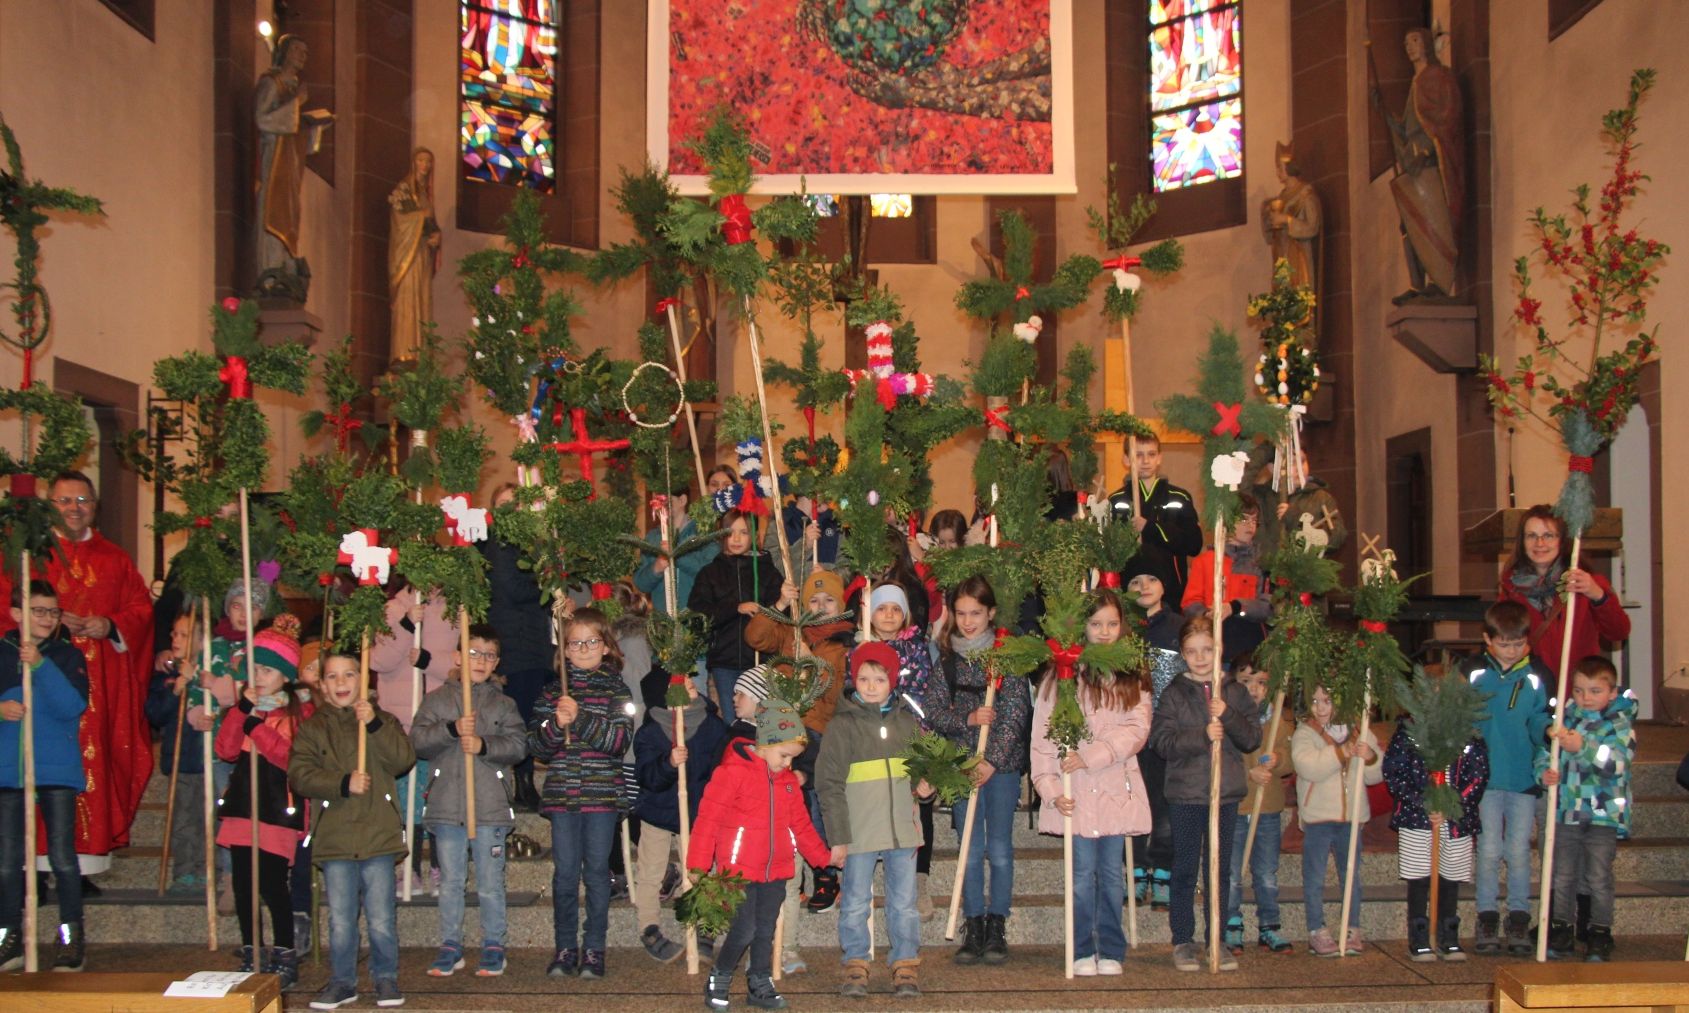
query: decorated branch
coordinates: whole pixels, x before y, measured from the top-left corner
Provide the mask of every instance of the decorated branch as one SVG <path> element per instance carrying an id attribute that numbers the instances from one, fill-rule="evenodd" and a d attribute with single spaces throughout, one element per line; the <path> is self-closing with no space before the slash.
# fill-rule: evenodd
<path id="1" fill-rule="evenodd" d="M 881 573 L 892 561 L 886 537 L 887 510 L 902 518 L 910 513 L 912 462 L 889 445 L 887 412 L 875 398 L 859 397 L 853 401 L 846 419 L 845 431 L 848 459 L 845 467 L 826 484 L 827 498 L 835 502 L 842 529 L 841 556 L 857 574 Z"/>
<path id="2" fill-rule="evenodd" d="M 925 732 L 915 737 L 901 754 L 910 783 L 926 782 L 932 789 L 939 805 L 952 805 L 969 797 L 974 787 L 971 772 L 981 759 L 972 750 L 937 732 Z"/>
<path id="3" fill-rule="evenodd" d="M 1158 208 L 1155 201 L 1140 194 L 1135 195 L 1129 208 L 1122 208 L 1116 178 L 1116 166 L 1110 164 L 1105 185 L 1109 195 L 1104 211 L 1100 212 L 1090 206 L 1086 208 L 1088 223 L 1110 255 L 1098 264 L 1097 270 L 1108 272 L 1104 292 L 1104 313 L 1111 320 L 1129 321 L 1137 313 L 1142 278 L 1134 272 L 1139 268 L 1154 275 L 1169 275 L 1183 267 L 1183 247 L 1177 240 L 1168 238 L 1144 249 L 1136 256 L 1125 252 Z"/>
<path id="4" fill-rule="evenodd" d="M 1452 822 L 1463 817 L 1463 801 L 1457 788 L 1449 783 L 1447 774 L 1471 741 L 1480 736 L 1480 726 L 1487 712 L 1485 696 L 1466 679 L 1458 677 L 1432 677 L 1416 666 L 1412 679 L 1400 679 L 1396 695 L 1411 722 L 1410 735 L 1432 781 L 1422 795 L 1427 814 L 1437 814 Z"/>
<path id="5" fill-rule="evenodd" d="M 0 477 L 8 481 L 5 498 L 0 501 L 0 531 L 4 538 L 4 567 L 15 579 L 22 556 L 26 553 L 43 565 L 54 549 L 53 529 L 59 518 L 56 508 L 39 493 L 38 475 L 46 479 L 71 468 L 86 451 L 92 436 L 82 405 L 77 399 L 52 392 L 45 383 L 37 382 L 23 390 L 0 390 L 0 415 L 15 412 L 27 419 L 40 420 L 40 429 L 33 446 L 16 457 L 0 447 Z"/>
<path id="6" fill-rule="evenodd" d="M 740 873 L 716 870 L 697 877 L 691 887 L 677 897 L 674 904 L 674 914 L 679 923 L 701 936 L 720 939 L 731 927 L 738 908 L 745 898 L 746 881 Z"/>

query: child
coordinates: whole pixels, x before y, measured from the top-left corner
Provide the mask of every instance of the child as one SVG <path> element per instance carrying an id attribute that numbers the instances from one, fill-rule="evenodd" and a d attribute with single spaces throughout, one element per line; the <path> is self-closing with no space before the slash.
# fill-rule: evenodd
<path id="1" fill-rule="evenodd" d="M 59 917 L 58 950 L 50 970 L 79 973 L 85 967 L 81 879 L 75 847 L 76 801 L 86 784 L 79 741 L 80 718 L 88 706 L 89 686 L 83 654 L 62 634 L 56 589 L 44 579 L 30 580 L 30 627 L 33 643 L 24 649 L 18 630 L 8 631 L 0 642 L 0 906 L 0 973 L 20 970 L 24 963 L 22 917 L 25 898 L 25 854 L 34 855 L 35 842 L 23 840 L 22 722 L 24 715 L 20 660 L 31 667 L 36 796 L 44 825 L 48 859 L 55 881 Z M 24 620 L 21 587 L 13 587 L 10 614 L 20 629 Z"/>
<path id="2" fill-rule="evenodd" d="M 806 744 L 806 731 L 792 705 L 772 698 L 757 708 L 755 741 L 738 739 L 729 744 L 704 793 L 686 860 L 689 869 L 700 874 L 716 869 L 745 877 L 745 894 L 730 928 L 717 947 L 705 991 L 707 1006 L 714 1010 L 728 1010 L 730 983 L 739 959 L 750 950 L 747 975 L 749 1004 L 760 1009 L 784 1009 L 788 1003 L 775 989 L 772 976 L 772 943 L 787 881 L 795 874 L 794 847 L 812 864 L 823 865 L 829 860 L 826 844 L 810 823 L 800 787 L 789 766 Z"/>
<path id="3" fill-rule="evenodd" d="M 499 659 L 500 639 L 491 626 L 478 623 L 470 627 L 468 657 L 454 650 L 456 671 L 446 684 L 425 695 L 412 726 L 410 740 L 419 759 L 433 764 L 422 822 L 434 840 L 442 874 L 440 899 L 441 947 L 427 973 L 437 977 L 448 976 L 465 965 L 461 933 L 468 862 L 472 845 L 482 942 L 476 976 L 500 976 L 505 970 L 505 840 L 516 824 L 510 801 L 510 768 L 527 755 L 526 730 L 515 705 L 492 680 Z M 473 757 L 476 831 L 473 843 L 467 838 L 465 756 Z M 471 684 L 470 713 L 464 715 L 461 677 L 466 670 Z"/>
<path id="4" fill-rule="evenodd" d="M 1634 722 L 1635 700 L 1619 693 L 1617 671 L 1605 657 L 1591 654 L 1577 663 L 1572 674 L 1571 699 L 1565 711 L 1565 726 L 1554 730 L 1561 747 L 1559 770 L 1548 770 L 1546 752 L 1538 760 L 1544 785 L 1559 784 L 1549 947 L 1552 957 L 1570 956 L 1575 946 L 1574 927 L 1566 918 L 1582 895 L 1590 896 L 1586 961 L 1603 962 L 1612 958 L 1613 864 L 1617 841 L 1628 838 L 1632 807 L 1630 766 L 1635 750 Z"/>
<path id="5" fill-rule="evenodd" d="M 295 684 L 300 645 L 291 635 L 268 629 L 252 639 L 253 675 L 233 709 L 224 713 L 215 741 L 216 756 L 233 765 L 228 787 L 221 800 L 217 844 L 230 849 L 236 909 L 243 944 L 237 954 L 241 971 L 279 975 L 286 990 L 297 980 L 298 959 L 289 872 L 297 848 L 306 831 L 306 805 L 289 790 L 290 757 L 303 722 L 309 719 L 315 707 Z M 253 816 L 258 820 L 258 893 L 269 911 L 276 948 L 260 953 L 254 931 L 252 868 Z M 256 801 L 251 797 L 252 763 L 258 763 Z"/>
<path id="6" fill-rule="evenodd" d="M 1251 495 L 1244 493 L 1239 495 L 1240 505 L 1238 519 L 1228 532 L 1222 564 L 1222 609 L 1220 614 L 1224 659 L 1228 665 L 1241 654 L 1254 650 L 1264 639 L 1267 619 L 1271 616 L 1271 605 L 1254 541 L 1260 521 L 1259 506 Z M 1214 547 L 1203 552 L 1191 563 L 1191 576 L 1181 600 L 1181 607 L 1186 617 L 1212 610 L 1214 594 Z"/>
<path id="7" fill-rule="evenodd" d="M 1149 737 L 1152 715 L 1147 669 L 1115 678 L 1097 678 L 1089 669 L 1079 666 L 1077 696 L 1091 739 L 1063 757 L 1047 735 L 1048 719 L 1056 701 L 1056 679 L 1053 671 L 1043 678 L 1034 709 L 1031 764 L 1034 784 L 1043 800 L 1040 812 L 1040 832 L 1060 835 L 1064 816 L 1072 816 L 1074 869 L 1074 973 L 1078 976 L 1121 976 L 1127 943 L 1121 918 L 1124 901 L 1123 851 L 1125 835 L 1145 833 L 1151 821 L 1147 793 L 1136 758 Z M 1121 635 L 1122 608 L 1112 590 L 1094 592 L 1087 627 L 1088 643 L 1112 643 Z M 1062 793 L 1062 772 L 1069 772 L 1072 795 Z"/>
<path id="8" fill-rule="evenodd" d="M 993 707 L 983 706 L 988 676 L 979 658 L 995 644 L 996 599 L 990 584 L 980 576 L 969 577 L 953 590 L 946 615 L 941 654 L 942 675 L 928 683 L 927 713 L 934 729 L 972 752 L 978 744 L 978 728 L 989 728 L 984 754 L 973 770 L 974 796 L 953 806 L 953 824 L 959 835 L 969 818 L 976 825 L 964 878 L 962 915 L 966 918 L 962 943 L 954 956 L 956 963 L 1001 963 L 1007 958 L 1006 927 L 1013 895 L 1013 825 L 1027 753 L 1028 734 L 1033 720 L 1030 696 L 1025 679 L 1003 679 Z M 991 873 L 990 900 L 987 904 L 985 873 L 988 860 Z M 1120 617 L 1116 602 L 1114 616 L 1116 637 Z"/>
<path id="9" fill-rule="evenodd" d="M 1272 953 L 1288 953 L 1294 948 L 1280 933 L 1277 877 L 1282 833 L 1281 818 L 1285 803 L 1284 776 L 1291 770 L 1290 745 L 1294 724 L 1282 719 L 1272 742 L 1265 741 L 1265 731 L 1271 724 L 1272 706 L 1266 701 L 1269 673 L 1255 664 L 1253 651 L 1237 658 L 1235 676 L 1258 706 L 1264 739 L 1259 747 L 1245 754 L 1243 762 L 1248 780 L 1246 802 L 1258 791 L 1261 795 L 1259 821 L 1250 858 L 1250 872 L 1257 911 L 1258 947 Z M 1225 944 L 1237 955 L 1243 950 L 1244 926 L 1241 909 L 1243 871 L 1241 867 L 1250 817 L 1240 810 L 1234 833 L 1231 852 L 1230 887 L 1226 908 Z"/>
<path id="10" fill-rule="evenodd" d="M 324 703 L 300 729 L 289 767 L 289 781 L 296 792 L 317 801 L 312 858 L 322 871 L 330 912 L 330 980 L 310 1005 L 314 1010 L 333 1010 L 357 1000 L 358 920 L 361 910 L 369 937 L 369 965 L 378 1007 L 397 1007 L 405 1002 L 398 985 L 395 860 L 405 853 L 401 816 L 395 807 L 396 779 L 415 764 L 415 754 L 396 717 L 359 696 L 359 658 L 354 654 L 324 649 L 320 679 Z M 358 729 L 361 724 L 366 735 L 366 763 L 358 769 Z"/>
<path id="11" fill-rule="evenodd" d="M 756 655 L 743 637 L 749 618 L 757 614 L 761 605 L 773 605 L 778 599 L 783 579 L 769 554 L 752 546 L 751 515 L 736 508 L 723 513 L 717 527 L 727 531 L 718 555 L 699 571 L 685 606 L 708 617 L 711 623 L 711 639 L 705 662 L 716 690 L 718 704 L 725 708 L 733 693 L 733 686 L 740 673 L 753 666 Z"/>
<path id="12" fill-rule="evenodd" d="M 754 740 L 756 727 L 755 718 L 758 708 L 770 695 L 767 667 L 760 665 L 743 672 L 737 681 L 731 700 L 733 709 L 732 720 L 729 724 L 729 737 Z"/>
<path id="13" fill-rule="evenodd" d="M 1536 754 L 1543 749 L 1551 720 L 1549 702 L 1551 678 L 1530 656 L 1530 614 L 1526 605 L 1505 599 L 1490 606 L 1484 616 L 1485 652 L 1462 663 L 1460 672 L 1489 700 L 1479 732 L 1489 749 L 1489 780 L 1479 809 L 1483 830 L 1477 841 L 1476 895 L 1478 918 L 1474 950 L 1481 955 L 1498 955 L 1503 947 L 1501 909 L 1498 902 L 1501 862 L 1507 864 L 1505 943 L 1510 954 L 1529 957 L 1535 950 L 1530 928 L 1531 840 L 1540 793 L 1535 772 Z"/>
<path id="14" fill-rule="evenodd" d="M 858 646 L 850 660 L 854 692 L 840 703 L 824 741 L 816 770 L 816 783 L 833 846 L 829 864 L 843 867 L 839 925 L 844 972 L 841 994 L 852 998 L 866 998 L 869 979 L 868 914 L 875 866 L 883 861 L 885 868 L 885 915 L 895 996 L 902 998 L 918 997 L 920 914 L 916 911 L 915 852 L 922 838 L 916 820 L 915 796 L 931 794 L 925 782 L 912 789 L 899 758 L 920 731 L 919 723 L 899 687 L 899 657 L 888 644 L 872 641 Z"/>
<path id="15" fill-rule="evenodd" d="M 553 894 L 555 955 L 547 970 L 548 976 L 596 979 L 606 975 L 605 951 L 610 893 L 610 852 L 614 846 L 618 817 L 625 808 L 622 757 L 632 736 L 633 701 L 619 671 L 622 661 L 606 615 L 595 608 L 577 609 L 565 628 L 565 676 L 543 692 L 529 729 L 529 746 L 537 761 L 547 765 L 541 805 L 552 826 Z M 584 878 L 587 898 L 583 948 L 576 947 L 580 924 L 580 888 Z"/>
<path id="16" fill-rule="evenodd" d="M 1258 748 L 1262 734 L 1256 705 L 1246 689 L 1234 680 L 1224 681 L 1219 697 L 1211 697 L 1211 674 L 1214 658 L 1213 623 L 1206 615 L 1189 618 L 1181 630 L 1181 652 L 1187 671 L 1167 685 L 1153 716 L 1150 744 L 1166 762 L 1165 793 L 1169 804 L 1173 857 L 1169 911 L 1174 966 L 1181 971 L 1198 971 L 1203 963 L 1203 951 L 1194 941 L 1194 901 L 1199 862 L 1205 879 L 1204 890 L 1225 898 L 1229 888 L 1230 856 L 1237 805 L 1246 793 L 1242 753 Z M 1207 884 L 1208 816 L 1212 742 L 1221 742 L 1221 784 L 1218 864 L 1221 882 Z M 1220 969 L 1237 970 L 1237 959 L 1228 949 L 1220 949 Z"/>
<path id="17" fill-rule="evenodd" d="M 1474 841 L 1480 831 L 1480 807 L 1488 779 L 1488 750 L 1482 737 L 1473 737 L 1450 769 L 1442 772 L 1448 785 L 1456 789 L 1462 800 L 1462 816 L 1451 824 L 1440 814 L 1428 814 L 1422 797 L 1432 780 L 1413 735 L 1411 722 L 1404 718 L 1398 725 L 1383 758 L 1382 775 L 1395 802 L 1389 826 L 1398 832 L 1398 873 L 1408 883 L 1408 952 L 1413 962 L 1464 961 L 1467 953 L 1459 946 L 1458 884 L 1472 880 Z M 1438 925 L 1429 925 L 1431 838 L 1438 834 Z M 1435 931 L 1436 949 L 1431 944 L 1433 927 Z"/>
<path id="18" fill-rule="evenodd" d="M 170 646 L 150 681 L 145 706 L 146 716 L 159 738 L 159 775 L 169 778 L 174 768 L 178 799 L 169 828 L 172 879 L 167 890 L 174 894 L 204 893 L 204 823 L 198 801 L 206 787 L 203 744 L 205 731 L 214 727 L 214 718 L 207 715 L 204 704 L 205 690 L 198 685 L 193 655 L 196 646 L 194 613 L 179 614 L 170 627 Z M 188 709 L 181 717 L 181 737 L 177 743 L 178 713 L 184 707 Z"/>
<path id="19" fill-rule="evenodd" d="M 1179 649 L 1179 634 L 1184 621 L 1182 614 L 1166 606 L 1165 596 L 1166 580 L 1155 569 L 1156 562 L 1142 552 L 1127 563 L 1120 575 L 1130 596 L 1147 617 L 1142 636 L 1149 643 L 1153 707 L 1158 704 L 1163 691 L 1185 668 Z M 1134 841 L 1134 857 L 1138 865 L 1134 872 L 1139 901 L 1148 901 L 1155 912 L 1168 910 L 1172 860 L 1171 831 L 1164 789 L 1165 764 L 1159 754 L 1148 745 L 1137 756 L 1145 780 L 1151 814 L 1151 830 Z"/>
<path id="20" fill-rule="evenodd" d="M 1332 723 L 1334 707 L 1327 689 L 1318 686 L 1311 695 L 1307 719 L 1299 723 L 1292 737 L 1291 754 L 1298 796 L 1298 817 L 1303 833 L 1303 887 L 1309 951 L 1319 957 L 1338 957 L 1340 946 L 1324 926 L 1323 896 L 1328 854 L 1337 865 L 1339 885 L 1343 889 L 1350 835 L 1350 797 L 1358 798 L 1360 823 L 1364 824 L 1371 816 L 1366 790 L 1352 793 L 1349 780 L 1350 760 L 1357 755 L 1363 760 L 1362 776 L 1364 785 L 1379 784 L 1383 777 L 1377 742 L 1369 730 L 1361 741 L 1353 741 L 1354 729 Z M 1353 955 L 1363 952 L 1365 946 L 1360 934 L 1361 902 L 1360 870 L 1357 866 L 1355 880 L 1347 885 L 1351 898 L 1346 954 Z"/>

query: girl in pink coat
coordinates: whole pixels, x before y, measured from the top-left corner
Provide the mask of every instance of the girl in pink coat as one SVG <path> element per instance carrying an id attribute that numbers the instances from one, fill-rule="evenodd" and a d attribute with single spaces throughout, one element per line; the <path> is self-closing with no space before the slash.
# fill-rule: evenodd
<path id="1" fill-rule="evenodd" d="M 1055 676 L 1047 673 L 1036 696 L 1032 726 L 1031 767 L 1033 783 L 1043 801 L 1040 810 L 1040 832 L 1060 834 L 1066 814 L 1073 816 L 1075 975 L 1122 975 L 1127 943 L 1121 919 L 1125 896 L 1124 837 L 1149 833 L 1151 818 L 1147 793 L 1136 755 L 1147 742 L 1151 721 L 1151 694 L 1147 673 L 1100 681 L 1080 665 L 1078 698 L 1091 738 L 1063 759 L 1047 734 L 1048 719 L 1055 701 Z M 1110 643 L 1121 637 L 1124 611 L 1114 592 L 1105 589 L 1091 595 L 1086 634 L 1089 643 Z M 1063 795 L 1062 772 L 1069 773 L 1072 796 Z"/>

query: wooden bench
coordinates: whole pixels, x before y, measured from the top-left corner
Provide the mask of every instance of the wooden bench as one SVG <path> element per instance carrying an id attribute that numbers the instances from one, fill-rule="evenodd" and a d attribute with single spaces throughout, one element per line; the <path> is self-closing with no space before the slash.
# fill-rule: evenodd
<path id="1" fill-rule="evenodd" d="M 221 998 L 164 998 L 165 989 L 179 976 L 166 973 L 97 973 L 69 974 L 45 972 L 41 973 L 0 976 L 0 1002 L 9 1013 L 109 1013 L 119 1010 L 129 1013 L 181 1013 L 185 1008 L 199 1013 L 281 1013 L 283 1006 L 278 977 L 255 973 Z"/>
<path id="2" fill-rule="evenodd" d="M 1653 1013 L 1689 1013 L 1689 961 L 1578 963 L 1529 963 L 1505 966 L 1497 973 L 1495 1007 L 1497 1013 L 1576 1011 L 1583 1013 L 1617 1013 L 1621 1011 L 1649 1011 Z"/>

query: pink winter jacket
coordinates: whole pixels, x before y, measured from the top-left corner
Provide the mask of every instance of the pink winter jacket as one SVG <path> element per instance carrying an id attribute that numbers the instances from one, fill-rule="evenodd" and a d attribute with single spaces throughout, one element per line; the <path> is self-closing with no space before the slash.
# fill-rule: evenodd
<path id="1" fill-rule="evenodd" d="M 1151 696 L 1141 693 L 1138 704 L 1129 710 L 1092 710 L 1085 686 L 1079 685 L 1079 702 L 1091 733 L 1091 739 L 1080 746 L 1077 752 L 1087 765 L 1070 776 L 1074 800 L 1073 831 L 1076 836 L 1093 837 L 1149 834 L 1151 816 L 1144 779 L 1136 755 L 1147 743 L 1151 722 Z M 1044 734 L 1055 699 L 1055 689 L 1040 687 L 1035 697 L 1031 741 L 1031 775 L 1041 799 L 1039 828 L 1042 833 L 1061 834 L 1064 819 L 1052 802 L 1063 794 L 1060 761 L 1055 744 Z"/>

